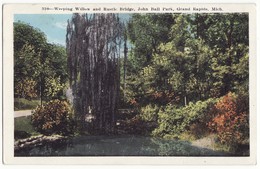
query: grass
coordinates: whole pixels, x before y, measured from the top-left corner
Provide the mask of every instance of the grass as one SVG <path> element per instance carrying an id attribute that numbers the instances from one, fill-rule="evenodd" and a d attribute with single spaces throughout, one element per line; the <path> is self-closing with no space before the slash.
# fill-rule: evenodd
<path id="1" fill-rule="evenodd" d="M 20 139 L 27 138 L 34 135 L 38 135 L 41 134 L 36 131 L 35 130 L 31 123 L 31 117 L 29 116 L 25 117 L 19 117 L 14 119 L 14 130 L 15 140 Z"/>
<path id="2" fill-rule="evenodd" d="M 19 110 L 23 110 L 34 109 L 39 105 L 40 105 L 40 100 L 29 100 L 22 98 L 15 98 L 14 101 L 14 109 L 15 111 Z"/>
<path id="3" fill-rule="evenodd" d="M 232 146 L 224 144 L 222 144 L 218 142 L 215 145 L 215 149 L 218 151 L 228 152 L 229 153 L 236 156 L 248 156 L 250 155 L 249 144 L 249 143 L 242 144 L 238 144 L 232 147 Z"/>

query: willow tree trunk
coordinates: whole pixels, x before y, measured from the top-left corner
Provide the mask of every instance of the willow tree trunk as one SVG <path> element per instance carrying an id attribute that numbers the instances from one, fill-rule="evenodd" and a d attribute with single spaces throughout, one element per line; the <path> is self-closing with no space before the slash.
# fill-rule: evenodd
<path id="1" fill-rule="evenodd" d="M 118 16 L 114 14 L 96 14 L 86 15 L 74 14 L 68 24 L 67 29 L 66 42 L 68 58 L 68 64 L 70 79 L 70 84 L 73 94 L 74 99 L 73 103 L 76 111 L 75 116 L 81 129 L 90 131 L 110 132 L 114 130 L 115 122 L 115 117 L 117 109 L 119 94 L 120 79 L 119 64 L 121 43 L 124 37 L 122 24 L 119 20 Z"/>

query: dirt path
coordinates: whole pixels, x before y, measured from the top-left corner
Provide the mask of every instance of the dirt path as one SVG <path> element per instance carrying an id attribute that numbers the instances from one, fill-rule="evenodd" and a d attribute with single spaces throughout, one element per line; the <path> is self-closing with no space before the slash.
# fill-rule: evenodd
<path id="1" fill-rule="evenodd" d="M 14 118 L 20 117 L 27 116 L 31 115 L 31 111 L 33 110 L 22 110 L 18 111 L 14 111 Z"/>
<path id="2" fill-rule="evenodd" d="M 211 150 L 215 150 L 215 145 L 216 139 L 214 135 L 210 135 L 210 136 L 205 137 L 198 140 L 193 141 L 192 144 L 192 145 L 197 147 L 211 149 Z"/>

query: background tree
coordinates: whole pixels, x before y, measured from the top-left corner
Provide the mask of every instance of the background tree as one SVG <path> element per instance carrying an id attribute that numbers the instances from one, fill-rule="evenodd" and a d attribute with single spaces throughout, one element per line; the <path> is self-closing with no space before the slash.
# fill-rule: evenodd
<path id="1" fill-rule="evenodd" d="M 61 92 L 58 96 L 62 94 L 62 90 L 64 84 L 67 80 L 66 59 L 66 52 L 64 47 L 58 45 L 52 44 L 47 43 L 47 40 L 45 34 L 39 30 L 27 24 L 20 22 L 15 22 L 14 25 L 14 89 L 15 97 L 30 99 L 35 98 L 48 99 L 52 99 L 53 96 L 57 97 L 57 93 Z M 52 79 L 52 83 L 50 83 L 50 79 Z"/>
<path id="2" fill-rule="evenodd" d="M 213 97 L 219 97 L 224 95 L 231 91 L 237 91 L 241 90 L 248 92 L 248 57 L 248 16 L 245 14 L 158 14 L 138 15 L 134 15 L 128 26 L 129 38 L 133 44 L 133 48 L 130 52 L 129 60 L 128 87 L 130 95 L 128 100 L 136 96 L 136 100 L 142 101 L 138 99 L 138 95 L 144 96 L 142 100 L 149 100 L 150 96 L 160 93 L 164 98 L 169 92 L 171 96 L 175 95 L 175 97 L 171 97 L 171 102 L 175 99 L 180 101 L 175 104 L 185 105 L 190 101 L 204 100 Z M 170 21 L 165 25 L 159 21 Z M 142 28 L 147 28 L 149 31 L 141 31 Z M 148 55 L 150 59 L 146 59 Z M 153 39 L 156 39 L 154 44 Z M 238 65 L 242 66 L 239 69 Z"/>

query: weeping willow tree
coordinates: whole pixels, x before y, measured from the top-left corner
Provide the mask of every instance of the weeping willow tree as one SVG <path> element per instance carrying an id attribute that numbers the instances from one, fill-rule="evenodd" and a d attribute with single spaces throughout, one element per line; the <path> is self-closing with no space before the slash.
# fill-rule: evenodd
<path id="1" fill-rule="evenodd" d="M 75 117 L 81 129 L 89 131 L 112 132 L 114 130 L 120 85 L 120 67 L 119 63 L 121 45 L 124 40 L 124 27 L 122 22 L 120 22 L 118 15 L 114 14 L 73 14 L 72 19 L 68 21 L 66 39 L 66 43 L 68 58 L 68 64 L 70 79 L 70 85 L 73 95 L 73 102 L 75 110 Z"/>

